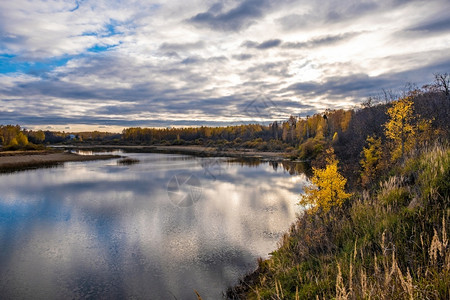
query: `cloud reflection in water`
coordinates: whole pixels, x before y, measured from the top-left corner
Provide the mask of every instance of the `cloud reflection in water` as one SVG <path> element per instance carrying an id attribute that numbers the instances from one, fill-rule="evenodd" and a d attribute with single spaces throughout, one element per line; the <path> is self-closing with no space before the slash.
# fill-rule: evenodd
<path id="1" fill-rule="evenodd" d="M 10 174 L 0 175 L 0 240 L 2 247 L 0 258 L 0 293 L 7 298 L 75 298 L 92 296 L 103 298 L 170 298 L 195 299 L 194 288 L 205 298 L 217 298 L 226 287 L 256 266 L 256 257 L 266 257 L 275 248 L 281 234 L 288 229 L 299 209 L 295 204 L 305 179 L 304 175 L 291 176 L 280 168 L 276 171 L 267 163 L 250 166 L 218 160 L 222 165 L 221 172 L 212 178 L 202 167 L 202 158 L 179 155 L 153 154 L 128 154 L 142 162 L 131 166 L 117 166 L 114 161 L 101 161 L 66 164 L 63 168 L 44 169 Z M 166 190 L 169 179 L 180 172 L 189 172 L 198 177 L 202 185 L 202 197 L 195 205 L 185 208 L 176 207 L 170 201 Z"/>

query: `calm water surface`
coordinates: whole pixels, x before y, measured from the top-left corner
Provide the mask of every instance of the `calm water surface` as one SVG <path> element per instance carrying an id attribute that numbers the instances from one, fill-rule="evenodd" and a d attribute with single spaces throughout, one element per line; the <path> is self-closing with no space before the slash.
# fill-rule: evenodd
<path id="1" fill-rule="evenodd" d="M 195 299 L 194 288 L 205 299 L 219 299 L 227 286 L 236 283 L 239 277 L 255 268 L 257 257 L 266 257 L 275 249 L 281 234 L 288 229 L 299 209 L 295 204 L 305 179 L 305 175 L 291 175 L 282 168 L 276 169 L 268 163 L 249 165 L 229 162 L 224 158 L 217 159 L 165 154 L 127 154 L 127 156 L 139 159 L 140 163 L 132 165 L 118 165 L 116 160 L 73 163 L 67 163 L 62 167 L 35 170 L 9 174 L 0 174 L 0 294 L 2 299 L 61 299 L 84 298 L 109 299 Z"/>

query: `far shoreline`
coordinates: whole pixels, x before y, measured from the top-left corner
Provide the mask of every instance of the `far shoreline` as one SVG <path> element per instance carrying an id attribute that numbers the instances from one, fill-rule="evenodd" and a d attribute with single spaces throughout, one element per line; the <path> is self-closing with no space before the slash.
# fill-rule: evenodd
<path id="1" fill-rule="evenodd" d="M 32 169 L 50 167 L 59 165 L 68 162 L 90 161 L 97 160 L 105 160 L 117 158 L 121 158 L 121 156 L 108 154 L 102 155 L 81 155 L 49 149 L 50 150 L 24 151 L 8 151 L 0 152 L 0 173 L 6 173 Z"/>
<path id="2" fill-rule="evenodd" d="M 284 161 L 305 162 L 307 161 L 291 160 L 286 152 L 274 152 L 256 151 L 252 149 L 220 149 L 216 147 L 194 146 L 187 146 L 173 145 L 169 146 L 157 145 L 55 145 L 51 147 L 57 148 L 91 151 L 110 151 L 116 149 L 124 150 L 130 152 L 155 153 L 178 154 L 184 154 L 197 156 L 220 157 L 229 157 L 247 159 L 258 159 L 265 161 L 279 162 Z"/>

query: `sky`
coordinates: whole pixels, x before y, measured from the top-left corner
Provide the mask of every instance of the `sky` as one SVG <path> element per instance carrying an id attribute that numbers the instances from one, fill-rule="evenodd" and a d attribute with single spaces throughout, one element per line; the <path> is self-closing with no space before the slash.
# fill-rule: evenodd
<path id="1" fill-rule="evenodd" d="M 73 131 L 89 130 L 118 131 L 125 127 L 220 126 L 287 119 L 291 115 L 304 117 L 324 110 L 356 107 L 367 98 L 380 96 L 383 90 L 400 92 L 409 82 L 420 86 L 433 81 L 433 73 L 450 72 L 450 0 L 411 1 L 401 0 L 359 1 L 341 0 L 307 1 L 231 0 L 227 1 L 191 0 L 148 1 L 144 0 L 1 0 L 0 8 L 0 124 L 19 124 L 28 128 Z"/>

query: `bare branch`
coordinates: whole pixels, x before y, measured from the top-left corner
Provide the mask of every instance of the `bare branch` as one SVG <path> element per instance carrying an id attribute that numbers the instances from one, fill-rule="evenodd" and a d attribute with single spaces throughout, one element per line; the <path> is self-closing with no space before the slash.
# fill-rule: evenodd
<path id="1" fill-rule="evenodd" d="M 435 83 L 438 88 L 443 92 L 444 92 L 447 97 L 450 98 L 450 90 L 449 92 L 450 86 L 450 74 L 448 73 L 436 73 L 434 74 L 435 78 Z"/>

